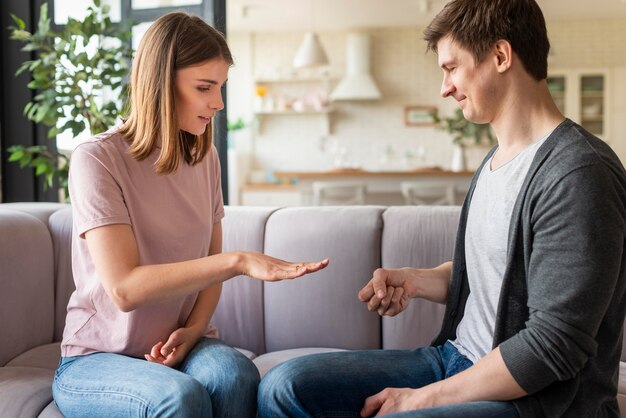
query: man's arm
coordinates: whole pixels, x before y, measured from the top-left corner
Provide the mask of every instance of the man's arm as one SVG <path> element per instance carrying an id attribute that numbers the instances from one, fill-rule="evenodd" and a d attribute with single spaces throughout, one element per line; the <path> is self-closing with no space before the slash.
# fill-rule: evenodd
<path id="1" fill-rule="evenodd" d="M 506 367 L 498 348 L 496 348 L 471 367 L 449 378 L 418 389 L 408 389 L 388 388 L 366 399 L 360 416 L 367 417 L 378 410 L 377 416 L 397 412 L 407 411 L 444 405 L 484 400 L 512 400 L 523 396 L 527 394 L 517 383 Z"/>

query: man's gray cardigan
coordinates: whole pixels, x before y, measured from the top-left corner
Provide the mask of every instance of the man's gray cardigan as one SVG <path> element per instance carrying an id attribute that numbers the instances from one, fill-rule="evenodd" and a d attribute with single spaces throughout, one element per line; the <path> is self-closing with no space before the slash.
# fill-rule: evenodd
<path id="1" fill-rule="evenodd" d="M 517 382 L 530 395 L 513 401 L 522 417 L 618 417 L 619 413 L 616 397 L 624 318 L 626 311 L 626 255 L 625 249 L 626 226 L 626 171 L 610 147 L 568 119 L 558 126 L 537 152 L 526 177 L 514 207 L 509 228 L 507 266 L 503 280 L 496 321 L 493 348 L 499 346 L 506 365 Z M 477 178 L 476 174 L 463 207 L 456 243 L 452 276 L 444 322 L 440 334 L 432 343 L 437 345 L 454 338 L 470 291 L 465 266 L 465 231 L 469 205 Z"/>

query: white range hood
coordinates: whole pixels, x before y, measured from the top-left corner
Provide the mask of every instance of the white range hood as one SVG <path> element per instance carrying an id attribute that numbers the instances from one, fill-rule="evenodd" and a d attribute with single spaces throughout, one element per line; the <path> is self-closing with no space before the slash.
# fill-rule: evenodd
<path id="1" fill-rule="evenodd" d="M 349 33 L 347 41 L 347 55 L 346 74 L 330 95 L 330 99 L 334 101 L 339 100 L 376 100 L 382 97 L 380 91 L 370 73 L 369 64 L 370 66 L 369 35 L 362 33 Z"/>

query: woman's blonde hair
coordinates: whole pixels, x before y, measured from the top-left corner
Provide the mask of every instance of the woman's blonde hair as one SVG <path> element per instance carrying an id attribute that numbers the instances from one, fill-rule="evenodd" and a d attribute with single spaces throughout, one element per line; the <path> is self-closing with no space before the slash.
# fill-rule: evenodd
<path id="1" fill-rule="evenodd" d="M 212 124 L 209 124 L 203 135 L 194 135 L 179 129 L 175 105 L 175 72 L 180 69 L 218 58 L 224 60 L 229 66 L 233 64 L 232 56 L 223 35 L 206 23 L 199 17 L 180 12 L 166 14 L 155 21 L 146 32 L 138 48 L 133 64 L 130 85 L 130 112 L 120 129 L 120 133 L 130 144 L 130 153 L 136 160 L 143 160 L 151 154 L 160 139 L 161 148 L 159 156 L 154 165 L 156 173 L 165 174 L 176 172 L 182 157 L 190 166 L 201 162 L 212 146 Z"/>

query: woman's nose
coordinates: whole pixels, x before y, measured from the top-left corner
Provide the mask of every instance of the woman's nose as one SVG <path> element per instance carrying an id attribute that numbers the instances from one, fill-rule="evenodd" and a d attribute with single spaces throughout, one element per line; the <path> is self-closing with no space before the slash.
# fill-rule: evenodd
<path id="1" fill-rule="evenodd" d="M 224 107 L 224 105 L 221 93 L 218 93 L 211 101 L 209 105 L 212 108 L 218 110 L 222 110 Z"/>

